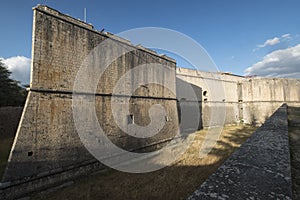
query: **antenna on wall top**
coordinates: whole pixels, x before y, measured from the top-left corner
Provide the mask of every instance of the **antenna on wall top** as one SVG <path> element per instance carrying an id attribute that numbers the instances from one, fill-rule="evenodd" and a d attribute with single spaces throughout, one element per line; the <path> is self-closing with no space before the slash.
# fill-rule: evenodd
<path id="1" fill-rule="evenodd" d="M 84 21 L 86 24 L 86 17 L 87 13 L 86 12 L 86 8 L 84 8 Z"/>

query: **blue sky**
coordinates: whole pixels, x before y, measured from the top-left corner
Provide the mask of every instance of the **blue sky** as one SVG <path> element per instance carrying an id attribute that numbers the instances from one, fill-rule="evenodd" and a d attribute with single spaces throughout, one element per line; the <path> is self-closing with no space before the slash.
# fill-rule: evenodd
<path id="1" fill-rule="evenodd" d="M 300 51 L 300 29 L 300 1 L 294 0 L 251 0 L 215 0 L 181 1 L 177 0 L 169 1 L 156 0 L 146 1 L 138 0 L 80 1 L 63 1 L 45 0 L 41 1 L 29 0 L 12 0 L 1 3 L 0 22 L 2 27 L 0 41 L 1 45 L 0 56 L 14 73 L 16 78 L 22 74 L 22 69 L 28 65 L 31 54 L 32 8 L 38 4 L 44 4 L 77 18 L 83 19 L 83 9 L 87 8 L 87 21 L 93 24 L 95 28 L 99 30 L 104 29 L 115 34 L 129 29 L 143 27 L 160 27 L 172 29 L 188 35 L 202 45 L 210 55 L 218 67 L 220 71 L 229 72 L 241 75 L 247 74 L 251 75 L 300 77 L 300 71 L 298 55 Z M 23 73 L 24 77 L 26 80 L 26 73 Z"/>

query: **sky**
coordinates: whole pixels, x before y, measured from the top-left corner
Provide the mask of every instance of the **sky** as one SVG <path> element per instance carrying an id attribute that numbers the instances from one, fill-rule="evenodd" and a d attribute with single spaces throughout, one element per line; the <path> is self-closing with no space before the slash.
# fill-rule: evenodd
<path id="1" fill-rule="evenodd" d="M 115 34 L 134 28 L 151 27 L 159 27 L 171 29 L 182 33 L 197 41 L 208 53 L 215 63 L 220 71 L 241 75 L 253 75 L 271 77 L 287 77 L 300 78 L 300 1 L 296 0 L 197 0 L 184 1 L 176 0 L 169 1 L 157 0 L 146 1 L 138 0 L 101 0 L 95 1 L 89 0 L 85 1 L 43 0 L 12 0 L 1 2 L 0 22 L 1 26 L 0 49 L 0 57 L 12 72 L 12 77 L 24 84 L 29 84 L 31 52 L 32 16 L 32 8 L 38 4 L 47 5 L 61 12 L 80 19 L 84 19 L 84 7 L 87 11 L 87 22 L 93 24 L 96 30 L 105 30 Z M 178 60 L 178 65 L 185 68 L 185 63 Z"/>

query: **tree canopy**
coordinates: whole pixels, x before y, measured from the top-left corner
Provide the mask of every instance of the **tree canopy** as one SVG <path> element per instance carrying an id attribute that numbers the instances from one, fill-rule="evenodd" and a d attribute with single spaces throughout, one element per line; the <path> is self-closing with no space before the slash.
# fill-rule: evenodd
<path id="1" fill-rule="evenodd" d="M 0 106 L 23 106 L 25 102 L 27 93 L 25 89 L 19 85 L 19 82 L 10 78 L 11 73 L 7 68 L 3 62 L 4 61 L 0 60 Z"/>

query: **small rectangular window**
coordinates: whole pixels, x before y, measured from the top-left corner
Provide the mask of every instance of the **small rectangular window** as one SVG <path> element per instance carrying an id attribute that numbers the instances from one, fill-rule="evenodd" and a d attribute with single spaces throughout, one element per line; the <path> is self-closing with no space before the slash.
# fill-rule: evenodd
<path id="1" fill-rule="evenodd" d="M 127 116 L 127 120 L 128 124 L 134 124 L 134 116 L 131 114 Z"/>
<path id="2" fill-rule="evenodd" d="M 168 116 L 165 116 L 165 121 L 168 122 L 169 120 Z"/>

